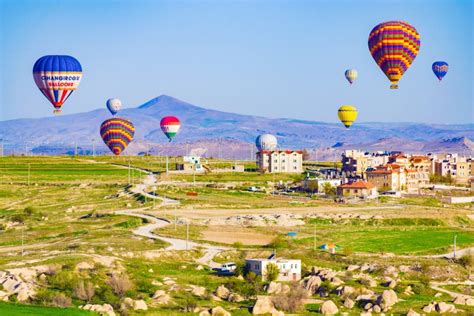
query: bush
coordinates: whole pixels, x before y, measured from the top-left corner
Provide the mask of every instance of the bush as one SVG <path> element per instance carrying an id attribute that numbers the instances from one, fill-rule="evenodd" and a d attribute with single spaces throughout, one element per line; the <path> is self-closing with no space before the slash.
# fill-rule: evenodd
<path id="1" fill-rule="evenodd" d="M 25 220 L 24 216 L 19 214 L 15 214 L 17 215 L 14 215 L 10 217 L 10 221 L 18 223 L 23 224 Z"/>
<path id="2" fill-rule="evenodd" d="M 55 306 L 62 307 L 67 307 L 71 306 L 72 301 L 70 297 L 68 297 L 62 293 L 60 293 L 52 297 L 51 304 Z"/>
<path id="3" fill-rule="evenodd" d="M 472 252 L 468 252 L 466 253 L 458 259 L 459 264 L 466 268 L 470 268 L 473 267 L 474 263 L 474 255 Z"/>
<path id="4" fill-rule="evenodd" d="M 288 243 L 284 236 L 280 235 L 276 237 L 268 244 L 268 247 L 275 249 L 281 249 L 286 248 L 288 247 Z"/>
<path id="5" fill-rule="evenodd" d="M 421 283 L 411 284 L 412 290 L 415 294 L 419 295 L 425 292 L 426 290 L 426 288 L 424 284 Z"/>
<path id="6" fill-rule="evenodd" d="M 296 283 L 292 283 L 290 291 L 287 293 L 281 293 L 272 297 L 272 300 L 275 306 L 278 310 L 282 310 L 286 312 L 294 313 L 304 310 L 304 306 L 305 299 L 307 299 L 309 295 L 307 291 L 299 284 L 295 282 Z"/>
<path id="7" fill-rule="evenodd" d="M 192 313 L 194 310 L 198 305 L 196 299 L 191 295 L 187 294 L 184 298 L 183 307 L 184 311 Z"/>
<path id="8" fill-rule="evenodd" d="M 243 247 L 243 243 L 239 241 L 237 241 L 233 243 L 233 247 L 237 249 L 242 249 Z"/>
<path id="9" fill-rule="evenodd" d="M 85 284 L 83 280 L 80 280 L 76 285 L 73 292 L 75 297 L 88 303 L 90 302 L 95 293 L 94 285 L 90 282 L 86 282 Z"/>
<path id="10" fill-rule="evenodd" d="M 63 291 L 67 291 L 72 292 L 74 288 L 77 283 L 77 278 L 72 272 L 62 270 L 64 271 L 60 271 L 53 275 L 48 279 L 48 282 L 52 287 Z"/>
<path id="11" fill-rule="evenodd" d="M 106 282 L 107 285 L 109 285 L 115 294 L 122 298 L 127 291 L 131 289 L 133 285 L 127 275 L 125 275 L 113 274 Z"/>
<path id="12" fill-rule="evenodd" d="M 280 271 L 277 265 L 273 263 L 269 263 L 266 267 L 266 269 L 265 276 L 268 282 L 271 282 L 276 280 L 277 279 L 280 272 Z"/>
<path id="13" fill-rule="evenodd" d="M 350 247 L 344 247 L 343 250 L 343 254 L 346 256 L 352 256 L 354 253 L 353 249 Z"/>
<path id="14" fill-rule="evenodd" d="M 23 213 L 27 216 L 30 216 L 34 214 L 35 213 L 35 209 L 33 207 L 29 206 L 25 208 Z"/>

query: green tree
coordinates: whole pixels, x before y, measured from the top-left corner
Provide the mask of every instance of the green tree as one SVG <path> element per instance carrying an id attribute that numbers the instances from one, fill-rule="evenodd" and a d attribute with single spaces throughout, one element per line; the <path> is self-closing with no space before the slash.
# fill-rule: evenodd
<path id="1" fill-rule="evenodd" d="M 265 274 L 267 281 L 271 282 L 276 280 L 278 277 L 280 271 L 277 265 L 273 263 L 269 263 L 266 267 L 266 272 Z"/>
<path id="2" fill-rule="evenodd" d="M 336 195 L 336 188 L 332 186 L 331 185 L 330 183 L 326 182 L 325 184 L 324 182 L 323 188 L 325 195 L 332 196 Z"/>

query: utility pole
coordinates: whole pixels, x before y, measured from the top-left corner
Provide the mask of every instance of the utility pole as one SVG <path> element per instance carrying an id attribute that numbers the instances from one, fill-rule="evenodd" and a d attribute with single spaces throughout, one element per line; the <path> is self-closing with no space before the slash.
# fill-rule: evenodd
<path id="1" fill-rule="evenodd" d="M 195 177 L 196 163 L 194 163 L 193 166 L 193 185 L 195 188 L 196 184 Z"/>
<path id="2" fill-rule="evenodd" d="M 77 144 L 76 142 L 74 146 L 75 146 L 75 151 L 74 152 L 75 154 L 73 155 L 77 156 L 78 155 L 78 151 Z"/>
<path id="3" fill-rule="evenodd" d="M 131 182 L 131 170 L 130 165 L 130 161 L 129 159 L 128 168 L 128 183 L 130 186 Z"/>
<path id="4" fill-rule="evenodd" d="M 456 243 L 457 235 L 455 235 L 454 238 L 454 245 L 453 258 L 456 259 Z"/>
<path id="5" fill-rule="evenodd" d="M 189 221 L 187 221 L 186 226 L 186 250 L 188 250 L 188 246 L 189 234 Z"/>
<path id="6" fill-rule="evenodd" d="M 313 231 L 313 249 L 315 252 L 316 248 L 316 224 L 314 224 Z"/>
<path id="7" fill-rule="evenodd" d="M 21 245 L 21 255 L 23 258 L 24 254 L 24 226 L 22 229 Z"/>
<path id="8" fill-rule="evenodd" d="M 25 156 L 28 156 L 28 147 L 26 142 L 25 145 Z"/>
<path id="9" fill-rule="evenodd" d="M 167 156 L 166 154 L 166 174 L 168 177 L 169 165 L 168 154 Z"/>
<path id="10" fill-rule="evenodd" d="M 3 146 L 4 142 L 3 144 L 3 139 L 0 139 L 1 157 L 5 156 L 4 155 L 4 144 Z"/>
<path id="11" fill-rule="evenodd" d="M 95 138 L 93 138 L 92 141 L 92 156 L 95 157 Z"/>

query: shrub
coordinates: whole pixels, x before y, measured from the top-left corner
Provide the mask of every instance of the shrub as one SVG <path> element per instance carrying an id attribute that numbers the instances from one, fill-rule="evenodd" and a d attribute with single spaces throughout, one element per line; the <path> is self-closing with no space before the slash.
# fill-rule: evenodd
<path id="1" fill-rule="evenodd" d="M 354 253 L 353 249 L 350 247 L 344 247 L 343 250 L 343 254 L 346 256 L 352 256 Z"/>
<path id="2" fill-rule="evenodd" d="M 275 306 L 278 310 L 282 310 L 286 312 L 294 313 L 304 310 L 304 304 L 305 300 L 309 296 L 307 291 L 303 287 L 297 283 L 292 283 L 290 291 L 287 293 L 281 293 L 272 297 L 272 300 Z"/>
<path id="3" fill-rule="evenodd" d="M 132 288 L 132 283 L 128 277 L 127 275 L 123 274 L 122 275 L 116 274 L 112 274 L 106 282 L 107 285 L 109 285 L 115 294 L 122 298 L 126 292 Z"/>
<path id="4" fill-rule="evenodd" d="M 459 264 L 460 264 L 466 268 L 468 268 L 473 267 L 474 263 L 474 255 L 472 252 L 468 252 L 466 253 L 458 259 Z"/>
<path id="5" fill-rule="evenodd" d="M 425 285 L 421 283 L 417 283 L 412 285 L 411 284 L 412 290 L 413 292 L 418 295 L 424 293 L 426 289 Z"/>
<path id="6" fill-rule="evenodd" d="M 54 288 L 64 291 L 68 291 L 72 292 L 74 288 L 77 283 L 77 278 L 72 272 L 62 270 L 64 271 L 60 271 L 53 275 L 49 278 L 48 283 Z"/>
<path id="7" fill-rule="evenodd" d="M 191 295 L 188 294 L 184 297 L 183 308 L 185 312 L 190 312 L 192 313 L 197 306 L 198 305 L 196 299 Z"/>
<path id="8" fill-rule="evenodd" d="M 346 271 L 344 277 L 343 275 L 342 279 L 344 282 L 348 282 L 352 280 L 353 279 L 353 275 L 352 271 Z"/>
<path id="9" fill-rule="evenodd" d="M 266 271 L 265 274 L 267 281 L 271 282 L 276 280 L 278 277 L 280 271 L 277 265 L 273 263 L 269 263 L 266 267 Z"/>
<path id="10" fill-rule="evenodd" d="M 233 247 L 237 249 L 242 249 L 243 247 L 243 243 L 239 241 L 237 241 L 233 243 Z"/>
<path id="11" fill-rule="evenodd" d="M 35 212 L 35 211 L 34 207 L 30 206 L 29 206 L 25 208 L 23 213 L 27 216 L 30 216 L 34 214 Z"/>
<path id="12" fill-rule="evenodd" d="M 86 282 L 85 284 L 83 280 L 81 280 L 81 281 L 77 283 L 75 287 L 73 292 L 75 297 L 88 303 L 90 302 L 95 293 L 94 285 L 90 282 Z"/>
<path id="13" fill-rule="evenodd" d="M 18 223 L 23 224 L 25 220 L 24 216 L 19 214 L 15 214 L 17 215 L 14 215 L 10 217 L 10 221 Z"/>
<path id="14" fill-rule="evenodd" d="M 70 297 L 68 297 L 64 294 L 63 293 L 59 293 L 59 294 L 53 296 L 51 302 L 52 305 L 60 307 L 67 307 L 71 306 L 72 301 Z"/>
<path id="15" fill-rule="evenodd" d="M 280 235 L 276 237 L 268 244 L 268 247 L 275 249 L 282 249 L 288 247 L 288 243 L 286 239 L 281 235 Z"/>

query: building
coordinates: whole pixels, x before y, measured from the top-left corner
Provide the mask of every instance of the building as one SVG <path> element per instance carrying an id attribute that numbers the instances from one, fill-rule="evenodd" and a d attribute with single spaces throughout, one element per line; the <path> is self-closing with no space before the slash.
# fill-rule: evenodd
<path id="1" fill-rule="evenodd" d="M 397 164 L 387 164 L 383 166 L 380 166 L 373 170 L 367 171 L 366 174 L 367 181 L 369 181 L 376 187 L 378 191 L 401 191 L 406 190 L 406 175 L 402 168 Z"/>
<path id="2" fill-rule="evenodd" d="M 183 163 L 177 163 L 176 166 L 176 170 L 187 172 L 203 172 L 205 171 L 203 166 L 201 163 L 200 157 L 196 156 L 184 156 L 183 159 Z"/>
<path id="3" fill-rule="evenodd" d="M 328 179 L 316 178 L 306 177 L 302 182 L 302 189 L 305 191 L 313 193 L 325 193 L 325 186 L 329 186 L 333 188 L 337 188 L 337 186 L 341 185 L 342 181 L 342 179 Z"/>
<path id="4" fill-rule="evenodd" d="M 365 199 L 366 198 L 373 198 L 377 196 L 377 190 L 375 186 L 371 182 L 363 181 L 356 181 L 340 185 L 337 188 L 337 195 L 341 197 L 356 197 Z"/>
<path id="5" fill-rule="evenodd" d="M 266 281 L 267 266 L 272 263 L 276 265 L 279 270 L 279 274 L 276 281 L 299 281 L 301 278 L 301 260 L 297 259 L 276 259 L 273 255 L 268 258 L 264 259 L 259 258 L 257 259 L 246 259 L 246 268 L 248 272 L 253 272 L 257 275 L 262 277 L 262 281 Z"/>
<path id="6" fill-rule="evenodd" d="M 270 151 L 262 150 L 256 153 L 257 159 L 257 167 L 260 172 L 281 173 L 303 173 L 303 151 L 282 150 L 278 150 Z"/>
<path id="7" fill-rule="evenodd" d="M 355 176 L 362 176 L 364 172 L 368 169 L 375 168 L 381 165 L 388 163 L 389 159 L 389 153 L 385 152 L 376 152 L 372 153 L 355 150 L 346 150 L 342 155 L 342 171 L 347 174 Z"/>

